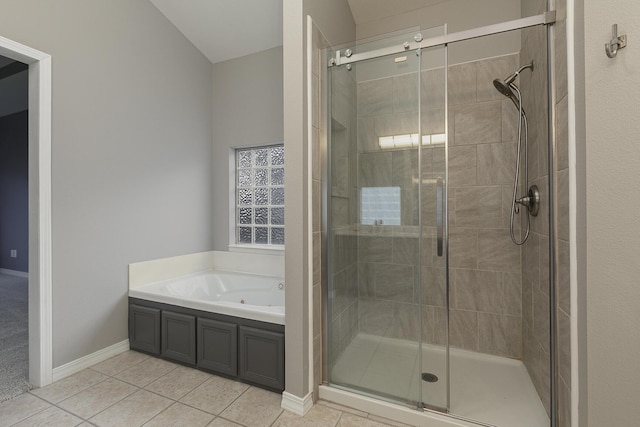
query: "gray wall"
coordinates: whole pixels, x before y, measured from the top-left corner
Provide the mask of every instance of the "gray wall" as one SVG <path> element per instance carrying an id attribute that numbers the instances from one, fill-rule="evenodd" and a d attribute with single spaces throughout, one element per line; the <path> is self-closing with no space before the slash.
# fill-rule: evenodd
<path id="1" fill-rule="evenodd" d="M 640 364 L 637 357 L 640 352 L 640 287 L 638 283 L 640 268 L 638 257 L 640 250 L 640 199 L 638 195 L 638 164 L 640 160 L 638 105 L 640 94 L 640 56 L 637 49 L 632 48 L 631 40 L 640 40 L 640 8 L 634 0 L 613 0 L 606 2 L 579 1 L 577 7 L 584 7 L 584 45 L 579 39 L 577 47 L 583 52 L 576 52 L 578 59 L 584 54 L 584 63 L 576 62 L 577 73 L 585 69 L 585 85 L 576 87 L 578 101 L 583 93 L 585 97 L 586 116 L 578 117 L 578 135 L 586 135 L 586 140 L 579 139 L 575 142 L 579 160 L 586 151 L 586 176 L 578 175 L 578 192 L 583 192 L 586 185 L 585 198 L 579 198 L 576 212 L 581 222 L 577 224 L 578 232 L 586 225 L 586 259 L 578 255 L 578 275 L 586 274 L 586 282 L 578 282 L 578 292 L 583 293 L 586 285 L 586 317 L 580 327 L 588 325 L 587 342 L 588 378 L 579 377 L 581 389 L 588 381 L 588 400 L 580 403 L 588 412 L 588 425 L 593 427 L 606 425 L 617 426 L 636 425 L 640 416 L 638 401 L 640 394 Z M 626 34 L 629 45 L 618 53 L 616 59 L 608 59 L 604 52 L 603 43 L 610 39 L 612 23 L 617 23 L 619 34 Z M 619 111 L 628 112 L 624 119 L 619 118 Z M 580 425 L 587 425 L 582 418 Z"/>
<path id="2" fill-rule="evenodd" d="M 17 112 L 0 118 L 0 268 L 24 272 L 28 272 L 28 111 Z M 17 258 L 11 258 L 9 252 L 13 249 L 17 250 Z M 26 84 L 21 89 L 24 93 L 28 89 Z"/>
<path id="3" fill-rule="evenodd" d="M 283 141 L 283 75 L 282 46 L 220 63 L 213 64 L 213 215 L 212 219 L 214 250 L 228 251 L 229 239 L 229 212 L 230 207 L 229 192 L 229 154 L 231 149 L 246 146 L 252 146 Z"/>
<path id="4" fill-rule="evenodd" d="M 0 21 L 1 35 L 52 55 L 53 77 L 52 167 L 53 265 L 53 367 L 59 366 L 123 340 L 127 338 L 127 263 L 212 249 L 211 154 L 211 64 L 149 1 L 141 0 L 81 1 L 7 0 L 2 2 Z"/>

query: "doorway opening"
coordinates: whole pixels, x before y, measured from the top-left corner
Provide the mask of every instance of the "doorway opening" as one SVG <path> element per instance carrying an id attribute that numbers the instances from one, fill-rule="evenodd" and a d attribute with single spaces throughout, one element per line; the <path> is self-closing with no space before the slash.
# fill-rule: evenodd
<path id="1" fill-rule="evenodd" d="M 28 204 L 28 347 L 29 383 L 36 388 L 50 384 L 52 380 L 52 303 L 51 292 L 52 288 L 51 265 L 51 57 L 47 54 L 0 36 L 0 56 L 28 65 Z"/>

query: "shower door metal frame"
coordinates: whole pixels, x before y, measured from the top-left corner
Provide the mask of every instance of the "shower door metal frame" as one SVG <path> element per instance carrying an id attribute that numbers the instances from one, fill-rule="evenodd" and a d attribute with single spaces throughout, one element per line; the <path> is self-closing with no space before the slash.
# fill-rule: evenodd
<path id="1" fill-rule="evenodd" d="M 441 46 L 445 47 L 446 57 L 448 44 L 542 25 L 547 27 L 547 110 L 549 189 L 549 292 L 550 326 L 550 427 L 558 427 L 558 364 L 557 319 L 556 307 L 557 301 L 557 250 L 556 246 L 557 224 L 556 158 L 555 113 L 555 61 L 554 54 L 556 11 L 551 9 L 552 0 L 547 0 L 547 11 L 541 14 L 426 39 L 409 41 L 400 46 L 396 46 L 345 56 L 339 49 L 332 58 L 323 57 L 328 68 L 374 58 L 420 49 Z M 323 240 L 322 256 L 323 260 L 322 291 L 323 309 L 323 348 L 326 356 L 328 329 L 326 303 L 329 299 L 327 281 L 327 263 L 331 262 L 328 256 L 326 242 L 330 200 L 322 206 Z M 448 173 L 448 125 L 445 129 L 447 143 L 445 145 L 445 173 Z M 321 173 L 328 177 L 328 157 L 330 144 L 327 143 L 327 152 Z M 449 417 L 484 425 L 484 423 L 449 413 Z M 327 385 L 327 358 L 323 364 L 323 383 Z M 327 114 L 327 140 L 331 130 L 330 115 Z M 445 91 L 445 123 L 448 119 L 447 105 L 448 96 Z M 447 392 L 447 406 L 450 406 L 450 388 L 448 383 Z M 445 218 L 448 218 L 448 207 L 445 201 Z M 327 100 L 326 108 L 330 109 L 330 93 Z M 445 239 L 445 249 L 448 256 L 448 239 Z M 423 411 L 443 413 L 423 407 Z M 445 219 L 445 237 L 449 222 Z M 445 71 L 448 67 L 448 58 L 446 58 Z M 448 264 L 446 269 L 448 289 Z M 449 366 L 447 354 L 447 371 Z M 447 291 L 447 305 L 449 304 Z"/>

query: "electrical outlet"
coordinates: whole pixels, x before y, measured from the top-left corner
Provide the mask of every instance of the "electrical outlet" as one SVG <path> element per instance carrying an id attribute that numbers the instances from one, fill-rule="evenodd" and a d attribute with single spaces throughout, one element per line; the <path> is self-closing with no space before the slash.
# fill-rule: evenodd
<path id="1" fill-rule="evenodd" d="M 10 257 L 13 258 L 17 258 L 17 251 L 16 249 L 12 249 L 11 251 L 10 249 Z"/>

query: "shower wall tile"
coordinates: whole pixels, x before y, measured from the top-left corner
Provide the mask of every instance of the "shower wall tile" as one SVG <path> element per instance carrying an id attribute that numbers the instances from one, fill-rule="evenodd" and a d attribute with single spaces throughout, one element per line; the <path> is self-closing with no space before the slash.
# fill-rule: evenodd
<path id="1" fill-rule="evenodd" d="M 406 149 L 404 150 L 397 150 L 392 152 L 392 185 L 396 186 L 400 186 L 405 189 L 410 189 L 415 190 L 417 195 L 418 186 L 417 179 L 418 157 L 418 153 L 417 149 Z"/>
<path id="2" fill-rule="evenodd" d="M 433 105 L 439 105 L 437 104 L 427 104 L 421 111 L 422 117 L 421 121 L 422 131 L 423 134 L 440 134 L 445 133 L 445 117 L 444 108 L 433 108 Z"/>
<path id="3" fill-rule="evenodd" d="M 391 152 L 381 152 L 379 153 L 374 153 L 360 154 L 359 159 L 360 161 L 359 176 L 358 182 L 360 187 L 387 187 L 392 185 L 392 156 Z"/>
<path id="4" fill-rule="evenodd" d="M 426 267 L 422 266 L 422 304 L 427 305 L 441 307 L 446 307 L 446 270 L 441 267 Z"/>
<path id="5" fill-rule="evenodd" d="M 528 278 L 536 288 L 539 286 L 539 257 L 539 236 L 535 233 L 531 233 L 527 242 L 524 248 L 524 253 L 523 276 Z"/>
<path id="6" fill-rule="evenodd" d="M 522 277 L 519 271 L 518 273 L 502 273 L 503 299 L 502 313 L 522 317 Z"/>
<path id="7" fill-rule="evenodd" d="M 360 153 L 381 151 L 378 143 L 378 137 L 375 131 L 375 117 L 364 117 L 357 119 L 357 148 Z"/>
<path id="8" fill-rule="evenodd" d="M 571 392 L 570 388 L 564 381 L 560 380 L 558 389 L 559 407 L 559 427 L 571 427 Z"/>
<path id="9" fill-rule="evenodd" d="M 560 170 L 569 168 L 568 157 L 568 97 L 564 96 L 558 103 L 556 107 L 556 132 L 557 154 L 557 169 Z"/>
<path id="10" fill-rule="evenodd" d="M 393 237 L 392 262 L 396 264 L 417 266 L 419 261 L 419 240 L 415 237 Z"/>
<path id="11" fill-rule="evenodd" d="M 468 146 L 454 146 L 449 148 L 449 185 L 452 187 L 456 187 L 468 185 L 477 185 L 477 149 L 475 145 L 470 145 Z"/>
<path id="12" fill-rule="evenodd" d="M 569 234 L 569 173 L 568 169 L 564 169 L 557 172 L 557 176 L 558 186 L 557 190 L 558 206 L 558 238 L 567 241 L 570 239 Z"/>
<path id="13" fill-rule="evenodd" d="M 453 111 L 455 141 L 455 145 L 482 144 L 480 143 L 500 142 L 502 138 L 501 122 L 502 118 L 502 112 L 501 101 L 492 101 L 476 104 L 469 104 L 457 107 Z"/>
<path id="14" fill-rule="evenodd" d="M 518 110 L 510 99 L 502 99 L 501 109 L 502 111 L 502 142 L 517 142 L 518 130 L 518 120 L 519 112 Z"/>
<path id="15" fill-rule="evenodd" d="M 474 103 L 476 102 L 476 66 L 472 63 L 466 63 L 464 64 L 450 66 L 448 70 L 448 95 L 449 105 L 453 106 L 454 105 Z M 444 78 L 439 82 L 444 82 Z"/>
<path id="16" fill-rule="evenodd" d="M 567 58 L 566 25 L 566 21 L 561 20 L 554 25 L 556 33 L 555 37 L 554 52 L 556 83 L 556 99 L 561 99 L 566 95 L 568 90 L 567 81 Z"/>
<path id="17" fill-rule="evenodd" d="M 317 180 L 312 180 L 312 231 L 321 231 L 321 190 L 322 189 L 321 182 Z"/>
<path id="18" fill-rule="evenodd" d="M 520 358 L 522 353 L 521 322 L 521 318 L 518 316 L 499 315 L 487 313 L 478 313 L 479 351 L 514 358 Z"/>
<path id="19" fill-rule="evenodd" d="M 475 270 L 457 269 L 453 273 L 453 284 L 452 307 L 459 309 L 496 313 L 500 313 L 504 304 L 503 301 L 503 287 L 500 272 Z"/>
<path id="20" fill-rule="evenodd" d="M 393 96 L 393 84 L 392 79 L 380 79 L 374 81 L 358 83 L 357 88 L 357 105 L 358 117 L 364 117 L 368 116 L 393 113 L 393 105 L 390 101 Z"/>
<path id="21" fill-rule="evenodd" d="M 493 80 L 497 78 L 503 79 L 515 71 L 519 66 L 517 53 L 475 62 L 477 77 L 477 102 L 496 100 L 501 100 L 505 97 L 496 90 L 493 84 Z"/>
<path id="22" fill-rule="evenodd" d="M 537 123 L 536 128 L 537 129 L 539 165 L 538 175 L 542 177 L 548 175 L 549 160 L 548 157 L 548 121 L 546 113 L 542 117 Z"/>
<path id="23" fill-rule="evenodd" d="M 419 129 L 419 117 L 417 110 L 414 112 L 408 112 L 375 116 L 374 127 L 377 136 L 387 136 L 411 134 L 418 133 Z"/>
<path id="24" fill-rule="evenodd" d="M 332 204 L 332 217 L 334 226 L 344 226 L 349 224 L 349 212 L 348 199 L 343 197 L 338 197 L 334 196 L 331 200 Z"/>
<path id="25" fill-rule="evenodd" d="M 530 180 L 536 179 L 543 175 L 542 171 L 544 167 L 540 165 L 541 159 L 540 150 L 539 146 L 547 140 L 540 134 L 542 131 L 535 121 L 529 124 L 529 132 L 528 145 L 529 147 L 527 159 L 528 173 Z"/>
<path id="26" fill-rule="evenodd" d="M 394 303 L 391 301 L 385 301 L 372 299 L 360 298 L 358 302 L 359 317 L 358 318 L 360 332 L 381 336 L 385 336 L 388 329 L 393 320 L 394 314 Z"/>
<path id="27" fill-rule="evenodd" d="M 566 313 L 559 309 L 557 310 L 558 322 L 558 336 L 559 358 L 558 356 L 559 364 L 559 373 L 561 377 L 567 384 L 571 384 L 571 332 L 570 317 Z"/>
<path id="28" fill-rule="evenodd" d="M 510 239 L 508 232 L 502 229 L 482 229 L 478 231 L 478 268 L 485 270 L 503 271 L 510 272 L 521 272 L 520 257 L 519 251 L 513 250 L 513 244 Z"/>
<path id="29" fill-rule="evenodd" d="M 540 291 L 548 297 L 549 293 L 549 239 L 548 235 L 541 234 L 539 237 L 539 250 L 540 258 L 539 265 L 540 263 L 539 287 Z"/>
<path id="30" fill-rule="evenodd" d="M 549 352 L 549 299 L 547 295 L 534 288 L 533 293 L 533 313 L 534 319 L 533 336 L 538 341 L 545 352 Z"/>
<path id="31" fill-rule="evenodd" d="M 566 313 L 571 314 L 570 288 L 570 243 L 559 239 L 558 244 L 558 293 L 559 307 Z"/>
<path id="32" fill-rule="evenodd" d="M 413 341 L 417 341 L 420 337 L 420 319 L 419 314 L 420 306 L 416 304 L 409 304 L 397 303 L 394 307 L 394 317 L 392 322 L 385 335 L 388 337 Z"/>
<path id="33" fill-rule="evenodd" d="M 419 106 L 419 94 L 418 79 L 419 77 L 417 73 L 413 73 L 394 77 L 392 78 L 393 92 L 393 112 L 395 113 L 410 112 L 417 111 Z"/>
<path id="34" fill-rule="evenodd" d="M 392 237 L 361 236 L 358 239 L 359 246 L 358 261 L 360 263 L 384 262 L 388 260 L 391 254 L 392 246 Z"/>
<path id="35" fill-rule="evenodd" d="M 454 347 L 470 350 L 477 351 L 479 350 L 478 339 L 478 313 L 475 311 L 455 310 L 456 309 L 450 311 L 450 345 Z"/>
<path id="36" fill-rule="evenodd" d="M 406 302 L 414 302 L 414 268 L 409 266 L 390 264 L 372 264 L 375 276 L 374 280 L 375 286 L 375 294 L 376 298 L 381 299 Z"/>
<path id="37" fill-rule="evenodd" d="M 491 144 L 479 144 L 477 147 L 477 180 L 479 185 L 505 185 L 512 184 L 514 179 L 516 155 L 516 144 L 512 143 L 493 143 Z"/>
<path id="38" fill-rule="evenodd" d="M 522 279 L 522 309 L 523 327 L 525 326 L 530 329 L 534 328 L 533 327 L 533 291 L 534 287 L 531 281 L 528 278 L 524 277 Z M 529 342 L 525 338 L 525 342 Z"/>
<path id="39" fill-rule="evenodd" d="M 502 210 L 502 191 L 501 187 L 476 187 L 470 188 L 462 187 L 454 190 L 455 216 L 455 225 L 459 227 L 484 227 L 491 228 L 500 227 L 502 223 L 501 215 L 496 214 Z"/>
<path id="40" fill-rule="evenodd" d="M 421 80 L 421 98 L 422 106 L 428 108 L 444 108 L 445 100 L 445 91 L 444 68 L 439 68 L 422 71 Z M 460 73 L 465 74 L 461 70 Z"/>
<path id="41" fill-rule="evenodd" d="M 456 227 L 449 230 L 449 263 L 451 268 L 463 268 L 474 269 L 478 268 L 478 230 L 471 228 L 460 228 Z"/>

